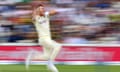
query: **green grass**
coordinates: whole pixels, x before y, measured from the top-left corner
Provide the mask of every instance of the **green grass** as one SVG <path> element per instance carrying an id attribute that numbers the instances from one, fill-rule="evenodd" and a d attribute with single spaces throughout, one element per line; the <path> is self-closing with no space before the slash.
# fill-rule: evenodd
<path id="1" fill-rule="evenodd" d="M 84 65 L 56 65 L 60 72 L 120 72 L 120 66 L 96 66 L 86 65 L 88 66 Z M 31 65 L 29 71 L 27 71 L 25 70 L 25 66 L 23 65 L 0 65 L 0 72 L 51 72 L 47 70 L 46 66 L 42 65 Z"/>

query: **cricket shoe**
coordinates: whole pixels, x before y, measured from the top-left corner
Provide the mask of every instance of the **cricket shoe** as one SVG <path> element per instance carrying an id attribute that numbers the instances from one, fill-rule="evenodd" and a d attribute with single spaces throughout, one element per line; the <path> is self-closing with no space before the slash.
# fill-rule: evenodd
<path id="1" fill-rule="evenodd" d="M 29 66 L 31 62 L 34 51 L 35 50 L 30 50 L 25 60 L 25 64 L 26 70 L 29 70 Z"/>
<path id="2" fill-rule="evenodd" d="M 48 61 L 47 67 L 49 71 L 50 70 L 52 72 L 59 72 L 55 65 L 52 63 L 54 62 Z"/>

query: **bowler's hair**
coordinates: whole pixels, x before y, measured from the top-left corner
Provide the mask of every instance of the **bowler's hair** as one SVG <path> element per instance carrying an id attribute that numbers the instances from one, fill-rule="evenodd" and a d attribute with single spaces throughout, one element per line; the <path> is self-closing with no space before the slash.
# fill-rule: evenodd
<path id="1" fill-rule="evenodd" d="M 32 6 L 33 8 L 34 9 L 39 7 L 43 7 L 45 5 L 41 4 L 37 4 Z"/>
<path id="2" fill-rule="evenodd" d="M 42 7 L 45 5 L 41 4 L 38 4 L 37 7 L 43 6 Z"/>

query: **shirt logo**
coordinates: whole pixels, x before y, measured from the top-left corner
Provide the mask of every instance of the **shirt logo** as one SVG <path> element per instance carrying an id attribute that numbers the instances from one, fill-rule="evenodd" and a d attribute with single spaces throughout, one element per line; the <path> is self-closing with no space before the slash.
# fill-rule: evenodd
<path id="1" fill-rule="evenodd" d="M 46 20 L 42 20 L 44 21 L 39 21 L 39 24 L 43 24 L 47 22 Z"/>

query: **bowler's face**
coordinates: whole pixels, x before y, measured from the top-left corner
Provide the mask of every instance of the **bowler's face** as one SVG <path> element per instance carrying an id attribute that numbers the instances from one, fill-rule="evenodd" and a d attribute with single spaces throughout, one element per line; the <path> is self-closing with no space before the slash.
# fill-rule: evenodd
<path id="1" fill-rule="evenodd" d="M 42 6 L 39 7 L 40 13 L 44 13 L 45 12 L 45 8 Z"/>

